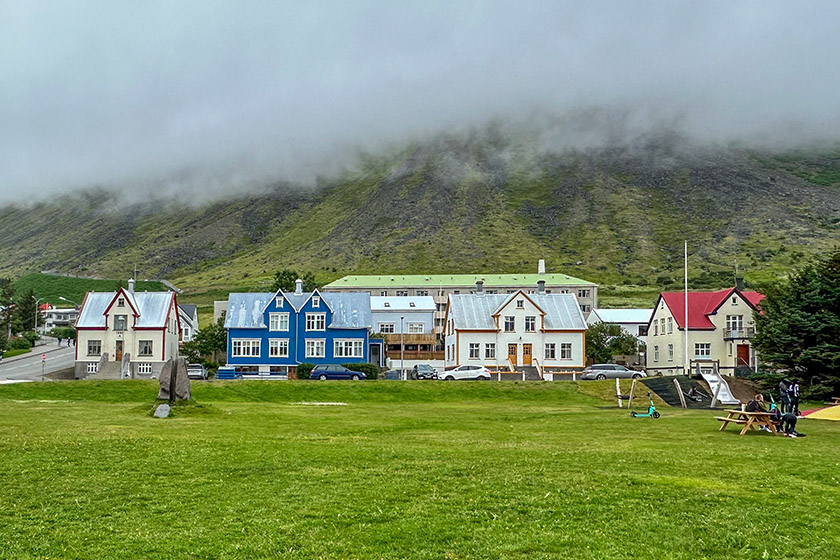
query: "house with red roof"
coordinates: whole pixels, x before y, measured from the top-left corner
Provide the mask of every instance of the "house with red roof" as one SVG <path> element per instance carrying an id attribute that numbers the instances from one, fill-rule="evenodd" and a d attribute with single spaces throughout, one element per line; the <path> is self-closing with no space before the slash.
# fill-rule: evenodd
<path id="1" fill-rule="evenodd" d="M 660 294 L 653 311 L 648 326 L 646 364 L 649 375 L 671 375 L 683 373 L 686 353 L 686 328 L 688 333 L 687 347 L 689 367 L 693 369 L 695 363 L 710 363 L 716 360 L 721 375 L 734 375 L 736 369 L 744 368 L 755 369 L 757 362 L 756 354 L 751 342 L 755 332 L 754 314 L 759 312 L 759 304 L 764 296 L 758 292 L 742 290 L 735 287 L 711 292 L 688 292 L 686 311 L 686 292 L 665 292 Z"/>

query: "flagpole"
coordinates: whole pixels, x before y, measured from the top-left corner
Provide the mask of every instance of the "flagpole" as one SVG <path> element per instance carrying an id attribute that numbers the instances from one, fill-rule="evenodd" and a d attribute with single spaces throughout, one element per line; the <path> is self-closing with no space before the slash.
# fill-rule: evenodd
<path id="1" fill-rule="evenodd" d="M 688 317 L 688 271 L 687 248 L 687 240 L 685 240 L 684 251 L 684 375 L 690 375 L 689 366 L 688 341 L 688 328 L 689 324 Z"/>

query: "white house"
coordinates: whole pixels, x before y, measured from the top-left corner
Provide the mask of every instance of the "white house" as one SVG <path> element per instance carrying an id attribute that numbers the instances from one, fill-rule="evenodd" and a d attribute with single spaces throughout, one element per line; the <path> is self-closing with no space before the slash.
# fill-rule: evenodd
<path id="1" fill-rule="evenodd" d="M 381 337 L 385 342 L 385 350 L 389 367 L 409 368 L 418 363 L 428 363 L 443 366 L 443 353 L 436 350 L 437 339 L 435 324 L 436 303 L 432 296 L 371 296 L 372 332 L 377 337 Z"/>
<path id="2" fill-rule="evenodd" d="M 129 288 L 111 292 L 88 292 L 83 302 L 76 325 L 77 336 L 76 353 L 76 377 L 80 378 L 90 374 L 111 378 L 132 377 L 148 378 L 159 374 L 165 361 L 178 357 L 179 333 L 180 329 L 176 295 L 172 292 L 134 292 L 134 280 L 128 280 Z"/>
<path id="3" fill-rule="evenodd" d="M 188 342 L 193 340 L 193 338 L 199 329 L 199 324 L 197 310 L 197 306 L 192 304 L 178 304 L 179 317 L 181 328 L 181 342 Z"/>
<path id="4" fill-rule="evenodd" d="M 478 364 L 495 370 L 509 370 L 515 368 L 534 367 L 541 373 L 579 370 L 585 366 L 585 340 L 586 322 L 575 295 L 570 293 L 546 293 L 544 282 L 539 282 L 535 294 L 519 290 L 509 294 L 492 294 L 484 292 L 483 283 L 479 281 L 473 294 L 450 295 L 447 308 L 445 330 L 445 363 L 447 368 L 468 364 Z"/>
<path id="5" fill-rule="evenodd" d="M 39 328 L 43 333 L 49 333 L 53 328 L 66 327 L 73 327 L 74 323 L 78 317 L 79 312 L 74 308 L 52 308 L 42 311 L 43 323 Z"/>
<path id="6" fill-rule="evenodd" d="M 653 309 L 606 309 L 600 308 L 592 310 L 587 320 L 587 325 L 591 326 L 600 322 L 619 325 L 625 333 L 635 336 L 642 344 L 646 344 L 648 325 Z"/>

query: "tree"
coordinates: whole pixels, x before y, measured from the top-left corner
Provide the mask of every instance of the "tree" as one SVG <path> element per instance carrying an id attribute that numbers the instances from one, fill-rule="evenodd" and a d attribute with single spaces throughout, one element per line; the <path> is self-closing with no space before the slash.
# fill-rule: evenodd
<path id="1" fill-rule="evenodd" d="M 0 278 L 0 350 L 4 350 L 8 339 L 11 338 L 14 308 L 14 288 L 10 279 L 6 278 Z"/>
<path id="2" fill-rule="evenodd" d="M 216 322 L 209 325 L 199 330 L 195 335 L 192 341 L 187 342 L 182 345 L 181 352 L 187 356 L 190 361 L 195 362 L 199 361 L 202 356 L 210 356 L 213 362 L 217 362 L 217 355 L 221 352 L 225 352 L 227 343 L 227 337 L 224 325 L 224 312 Z"/>
<path id="3" fill-rule="evenodd" d="M 34 331 L 37 311 L 37 300 L 32 289 L 31 288 L 21 296 L 20 296 L 17 302 L 17 307 L 16 311 L 17 317 L 22 323 L 22 329 L 25 331 Z"/>
<path id="4" fill-rule="evenodd" d="M 810 387 L 812 395 L 816 397 L 831 393 L 840 389 L 840 247 L 822 259 L 818 259 L 794 270 L 787 279 L 762 288 L 766 296 L 760 303 L 760 313 L 755 316 L 756 334 L 753 343 L 764 365 L 775 371 L 796 379 L 804 388 Z"/>
<path id="5" fill-rule="evenodd" d="M 274 276 L 274 282 L 271 290 L 275 292 L 281 288 L 284 292 L 293 292 L 296 287 L 296 280 L 299 279 L 303 280 L 303 289 L 307 292 L 321 287 L 316 283 L 314 275 L 309 271 L 299 275 L 297 271 L 291 269 L 283 269 L 276 272 Z"/>
<path id="6" fill-rule="evenodd" d="M 587 360 L 593 363 L 602 363 L 612 361 L 614 355 L 629 355 L 638 353 L 639 340 L 634 336 L 622 330 L 620 326 L 615 324 L 600 322 L 589 327 L 586 332 L 586 354 Z"/>

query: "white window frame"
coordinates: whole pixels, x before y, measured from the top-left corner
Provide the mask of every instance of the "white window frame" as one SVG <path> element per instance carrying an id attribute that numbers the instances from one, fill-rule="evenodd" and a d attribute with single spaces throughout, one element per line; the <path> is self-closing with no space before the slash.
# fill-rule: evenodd
<path id="1" fill-rule="evenodd" d="M 339 358 L 364 358 L 364 339 L 334 339 L 334 357 Z"/>
<path id="2" fill-rule="evenodd" d="M 424 324 L 421 322 L 412 322 L 408 324 L 408 334 L 422 334 L 424 331 Z"/>
<path id="3" fill-rule="evenodd" d="M 659 360 L 659 347 L 660 346 L 656 345 L 654 347 L 654 361 L 658 362 Z"/>
<path id="4" fill-rule="evenodd" d="M 87 362 L 86 371 L 86 373 L 91 374 L 95 374 L 98 372 L 99 362 Z"/>
<path id="5" fill-rule="evenodd" d="M 515 316 L 504 316 L 504 332 L 515 332 Z"/>
<path id="6" fill-rule="evenodd" d="M 519 309 L 524 309 L 524 301 L 523 299 L 519 299 L 517 300 L 516 301 L 516 308 Z"/>
<path id="7" fill-rule="evenodd" d="M 726 331 L 743 331 L 743 315 L 726 315 Z"/>
<path id="8" fill-rule="evenodd" d="M 101 356 L 102 350 L 102 340 L 88 340 L 87 347 L 87 356 Z M 98 352 L 91 352 L 91 345 L 95 343 L 98 347 Z"/>
<path id="9" fill-rule="evenodd" d="M 705 359 L 711 357 L 711 343 L 695 343 L 695 359 Z"/>
<path id="10" fill-rule="evenodd" d="M 136 355 L 146 357 L 153 356 L 154 352 L 154 340 L 138 340 L 138 351 Z M 148 352 L 143 352 L 144 343 L 148 343 Z"/>
<path id="11" fill-rule="evenodd" d="M 307 339 L 305 345 L 305 358 L 325 358 L 325 339 Z"/>
<path id="12" fill-rule="evenodd" d="M 147 362 L 137 363 L 137 374 L 150 375 L 152 374 L 152 364 Z"/>
<path id="13" fill-rule="evenodd" d="M 667 320 L 667 324 L 668 334 L 672 334 L 673 332 L 673 319 L 672 317 L 668 317 Z"/>
<path id="14" fill-rule="evenodd" d="M 269 331 L 274 332 L 289 332 L 289 315 L 288 311 L 283 313 L 269 313 Z M 283 328 L 283 321 L 280 320 L 285 318 L 285 328 Z"/>
<path id="15" fill-rule="evenodd" d="M 379 323 L 379 332 L 383 334 L 391 334 L 395 333 L 395 323 Z"/>
<path id="16" fill-rule="evenodd" d="M 123 332 L 128 330 L 128 316 L 120 314 L 114 316 L 114 329 L 112 330 L 119 332 Z M 123 328 L 117 328 L 121 326 Z M 122 323 L 122 325 L 119 324 Z"/>
<path id="17" fill-rule="evenodd" d="M 525 332 L 535 332 L 536 330 L 536 316 L 526 316 L 525 319 Z M 529 326 L 529 320 L 530 322 L 530 329 Z"/>
<path id="18" fill-rule="evenodd" d="M 572 343 L 562 342 L 560 345 L 560 360 L 572 360 Z"/>
<path id="19" fill-rule="evenodd" d="M 674 359 L 674 344 L 668 344 L 668 361 L 673 363 Z"/>
<path id="20" fill-rule="evenodd" d="M 556 360 L 556 343 L 544 343 L 544 360 Z"/>
<path id="21" fill-rule="evenodd" d="M 287 358 L 289 355 L 289 339 L 279 339 L 275 338 L 268 341 L 269 353 L 269 358 Z"/>
<path id="22" fill-rule="evenodd" d="M 278 308 L 284 308 L 284 301 L 285 301 L 283 297 L 277 297 L 275 300 L 275 306 Z"/>
<path id="23" fill-rule="evenodd" d="M 260 357 L 261 353 L 261 339 L 242 339 L 231 339 L 231 353 L 233 357 Z"/>
<path id="24" fill-rule="evenodd" d="M 315 308 L 320 308 L 321 297 L 317 296 L 313 296 L 312 299 L 312 307 Z"/>
<path id="25" fill-rule="evenodd" d="M 326 330 L 325 321 L 326 313 L 321 312 L 319 313 L 306 313 L 306 332 L 323 332 Z"/>
<path id="26" fill-rule="evenodd" d="M 485 360 L 494 360 L 496 357 L 496 343 L 485 343 L 484 353 L 485 357 Z"/>
<path id="27" fill-rule="evenodd" d="M 480 343 L 469 343 L 468 351 L 469 353 L 469 359 L 480 359 Z"/>

